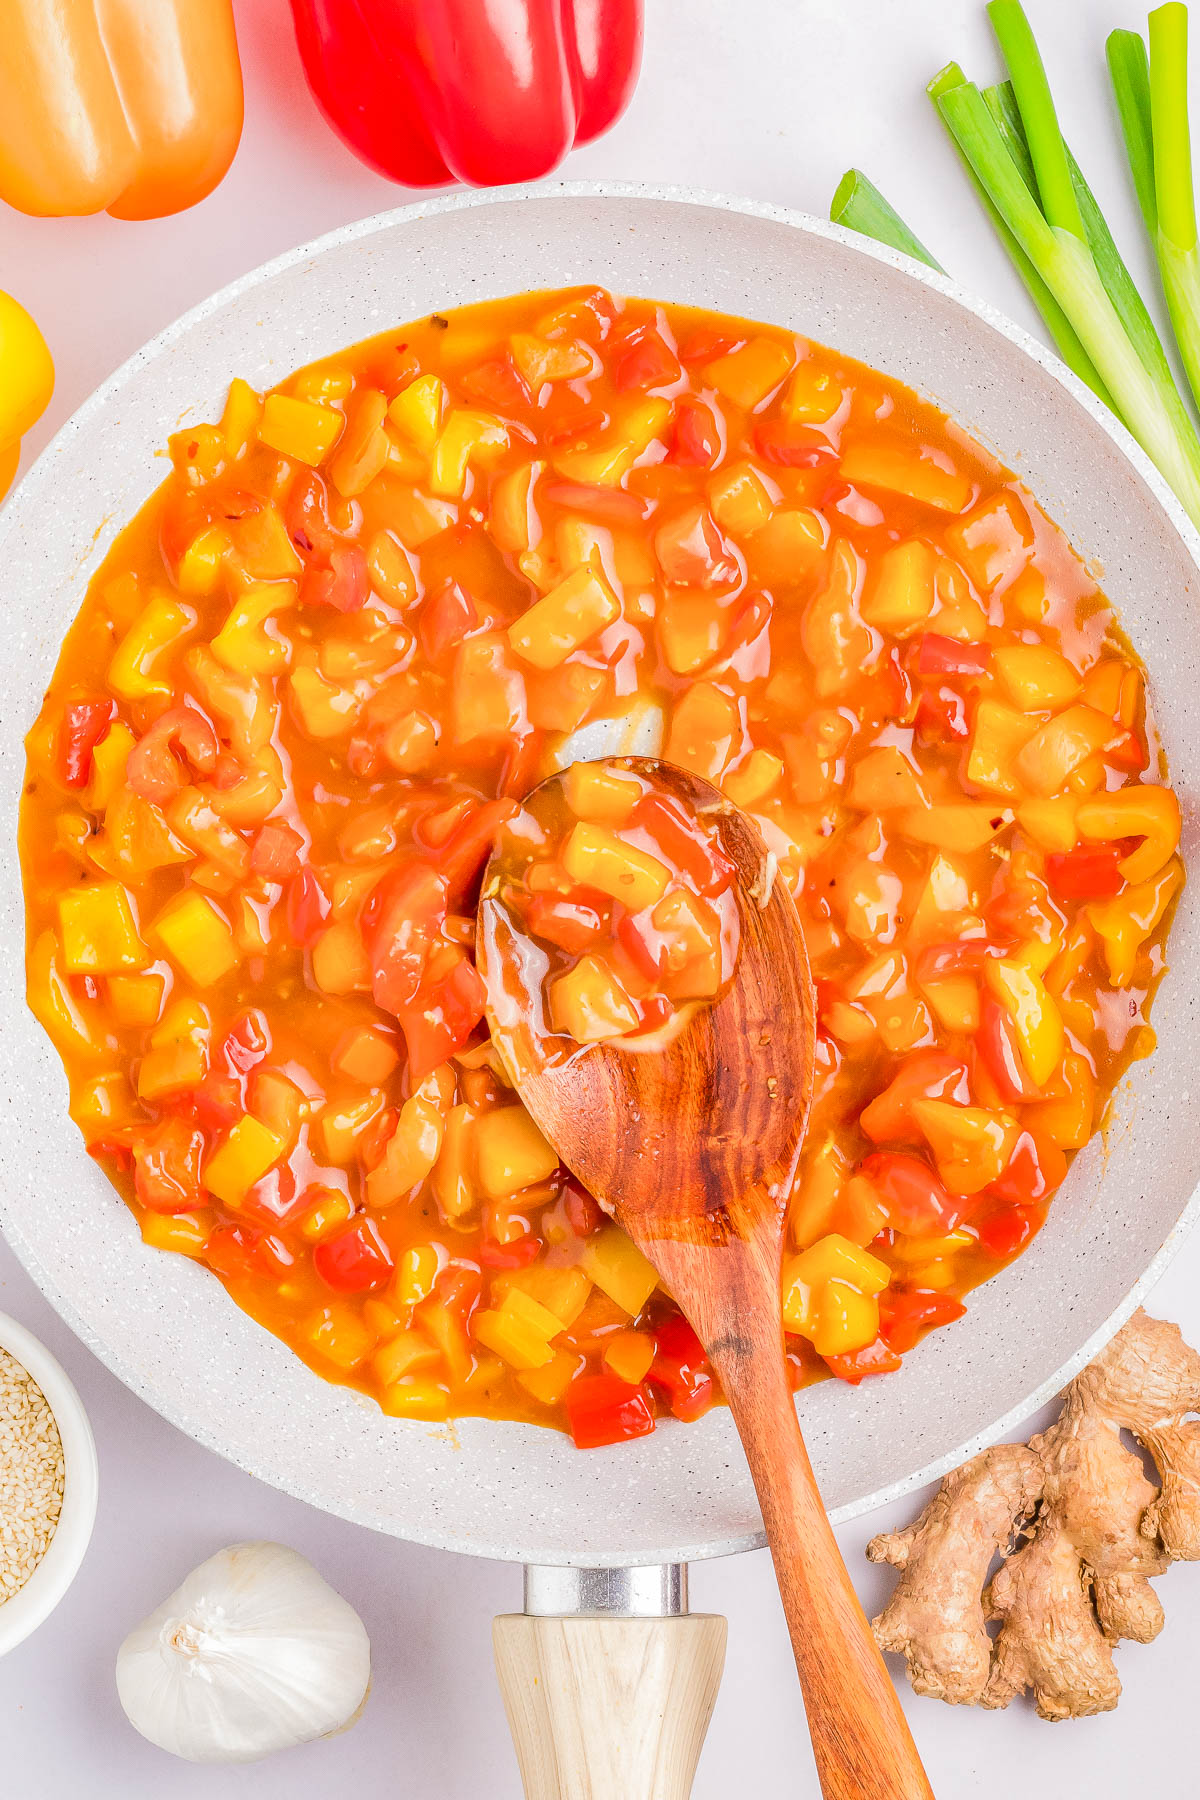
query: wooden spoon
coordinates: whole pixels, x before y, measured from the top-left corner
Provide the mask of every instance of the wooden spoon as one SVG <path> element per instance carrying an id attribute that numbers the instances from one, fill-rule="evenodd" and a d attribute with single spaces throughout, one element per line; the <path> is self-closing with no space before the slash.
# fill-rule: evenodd
<path id="1" fill-rule="evenodd" d="M 610 1039 L 552 1061 L 528 1024 L 535 998 L 521 987 L 531 945 L 498 894 L 506 852 L 496 851 L 485 875 L 478 927 L 478 963 L 487 986 L 492 1034 L 526 1107 L 556 1152 L 648 1257 L 696 1331 L 720 1379 L 750 1464 L 774 1561 L 804 1696 L 822 1792 L 830 1800 L 932 1800 L 932 1793 L 897 1697 L 832 1534 L 802 1438 L 784 1363 L 780 1273 L 785 1209 L 804 1136 L 813 1076 L 814 998 L 806 949 L 793 901 L 752 822 L 707 781 L 656 759 L 625 758 L 604 766 L 636 773 L 713 826 L 739 873 L 736 889 L 742 939 L 730 987 L 659 1050 L 631 1052 Z M 526 797 L 525 812 L 551 822 L 557 775 Z"/>

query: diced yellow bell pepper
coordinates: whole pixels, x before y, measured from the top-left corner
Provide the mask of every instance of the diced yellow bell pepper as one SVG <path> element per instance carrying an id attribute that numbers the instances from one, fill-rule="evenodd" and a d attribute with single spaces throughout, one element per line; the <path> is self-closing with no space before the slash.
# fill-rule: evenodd
<path id="1" fill-rule="evenodd" d="M 84 802 L 91 812 L 103 813 L 120 787 L 124 784 L 128 757 L 137 742 L 136 736 L 122 720 L 116 720 L 93 750 L 92 771 Z"/>
<path id="2" fill-rule="evenodd" d="M 140 936 L 129 893 L 120 883 L 104 881 L 68 889 L 59 895 L 57 906 L 63 951 L 63 967 L 68 973 L 106 974 L 143 969 L 152 960 Z"/>
<path id="3" fill-rule="evenodd" d="M 508 630 L 508 641 L 521 659 L 542 670 L 554 669 L 580 646 L 620 617 L 621 605 L 598 564 L 577 568 L 548 593 L 537 600 Z"/>
<path id="4" fill-rule="evenodd" d="M 921 984 L 921 992 L 938 1022 L 946 1031 L 967 1035 L 979 1030 L 981 1003 L 978 984 L 972 976 L 958 975 L 941 977 Z"/>
<path id="5" fill-rule="evenodd" d="M 439 1351 L 425 1334 L 415 1327 L 409 1326 L 379 1346 L 371 1358 L 371 1367 L 378 1380 L 386 1386 L 417 1370 L 429 1368 L 439 1360 Z"/>
<path id="6" fill-rule="evenodd" d="M 1042 726 L 1027 742 L 1016 759 L 1016 773 L 1026 788 L 1035 795 L 1048 796 L 1060 792 L 1071 775 L 1097 753 L 1114 745 L 1122 735 L 1122 728 L 1084 704 L 1073 704 Z"/>
<path id="7" fill-rule="evenodd" d="M 456 409 L 450 413 L 435 444 L 431 458 L 428 485 L 433 495 L 448 499 L 461 498 L 465 492 L 468 468 L 471 463 L 478 463 L 486 467 L 503 455 L 509 444 L 508 429 L 500 418 L 493 414 L 465 409 Z"/>
<path id="8" fill-rule="evenodd" d="M 1043 1087 L 1059 1064 L 1066 1046 L 1065 1033 L 1061 1013 L 1037 972 L 1015 960 L 990 958 L 984 963 L 984 974 L 988 985 L 1012 1018 L 1022 1059 L 1031 1079 L 1038 1088 Z"/>
<path id="9" fill-rule="evenodd" d="M 929 1261 L 951 1256 L 976 1242 L 971 1232 L 957 1229 L 935 1237 L 901 1237 L 898 1233 L 889 1253 L 896 1261 L 907 1264 Z"/>
<path id="10" fill-rule="evenodd" d="M 652 1336 L 632 1330 L 620 1330 L 605 1341 L 602 1359 L 606 1368 L 620 1379 L 634 1386 L 639 1386 L 648 1372 L 656 1354 L 655 1342 Z"/>
<path id="11" fill-rule="evenodd" d="M 472 1209 L 479 1198 L 476 1140 L 478 1116 L 469 1105 L 459 1104 L 450 1108 L 446 1120 L 442 1151 L 431 1178 L 434 1197 L 443 1215 L 452 1220 L 460 1217 Z"/>
<path id="12" fill-rule="evenodd" d="M 634 1030 L 638 1023 L 638 1013 L 615 972 L 599 957 L 585 955 L 570 969 L 550 982 L 547 995 L 552 1028 L 581 1044 L 600 1042 Z"/>
<path id="13" fill-rule="evenodd" d="M 672 709 L 665 753 L 667 759 L 711 781 L 720 782 L 729 763 L 742 749 L 743 730 L 737 701 L 708 682 L 697 682 L 685 690 Z"/>
<path id="14" fill-rule="evenodd" d="M 196 1000 L 184 998 L 171 1002 L 150 1037 L 150 1046 L 139 1067 L 137 1081 L 139 1098 L 152 1100 L 199 1085 L 207 1073 L 210 1023 L 206 1009 Z"/>
<path id="15" fill-rule="evenodd" d="M 862 616 L 869 624 L 898 636 L 907 635 L 927 619 L 934 607 L 936 556 L 931 546 L 921 539 L 911 539 L 886 549 L 876 562 L 861 603 Z"/>
<path id="16" fill-rule="evenodd" d="M 1076 818 L 1078 801 L 1069 795 L 1047 798 L 1033 798 L 1024 800 L 1016 809 L 1017 824 L 1042 849 L 1049 852 L 1065 853 L 1073 849 L 1078 841 Z"/>
<path id="17" fill-rule="evenodd" d="M 114 975 L 109 977 L 106 984 L 110 1008 L 118 1023 L 127 1026 L 147 1026 L 155 1024 L 160 1015 L 166 979 L 160 974 L 147 972 L 133 975 Z"/>
<path id="18" fill-rule="evenodd" d="M 476 1312 L 470 1325 L 475 1338 L 517 1370 L 537 1369 L 552 1360 L 553 1353 L 549 1341 L 560 1329 L 558 1321 L 520 1290 L 510 1290 L 500 1308 Z"/>
<path id="19" fill-rule="evenodd" d="M 664 431 L 671 416 L 672 404 L 664 399 L 644 399 L 614 410 L 613 422 L 597 443 L 569 447 L 555 454 L 554 466 L 566 479 L 590 485 L 615 486 L 634 463 Z"/>
<path id="20" fill-rule="evenodd" d="M 150 926 L 150 934 L 197 987 L 205 988 L 220 980 L 237 966 L 240 959 L 232 931 L 226 919 L 209 899 L 197 892 L 185 890 L 167 903 Z"/>
<path id="21" fill-rule="evenodd" d="M 462 644 L 457 654 L 453 683 L 454 738 L 462 742 L 495 737 L 510 738 L 519 732 L 524 714 L 525 688 L 523 677 L 510 660 L 510 647 L 501 633 L 485 633 Z"/>
<path id="22" fill-rule="evenodd" d="M 344 424 L 343 415 L 329 407 L 288 395 L 272 393 L 266 396 L 258 429 L 259 440 L 285 457 L 314 467 L 320 464 L 340 435 Z"/>
<path id="23" fill-rule="evenodd" d="M 652 1265 L 620 1227 L 610 1223 L 585 1242 L 581 1263 L 583 1270 L 594 1283 L 631 1317 L 638 1316 L 658 1284 L 658 1277 Z"/>
<path id="24" fill-rule="evenodd" d="M 992 655 L 992 663 L 1016 705 L 1027 712 L 1056 711 L 1069 705 L 1079 694 L 1081 685 L 1080 674 L 1063 655 L 1048 645 L 1016 644 L 994 648 Z"/>
<path id="25" fill-rule="evenodd" d="M 794 347 L 775 338 L 753 338 L 746 344 L 706 365 L 703 372 L 704 381 L 736 406 L 751 410 L 755 409 L 782 383 L 795 364 Z"/>
<path id="26" fill-rule="evenodd" d="M 399 1054 L 385 1035 L 375 1028 L 364 1026 L 355 1029 L 336 1049 L 332 1059 L 333 1066 L 347 1078 L 367 1086 L 378 1086 L 385 1082 L 398 1066 Z M 376 875 L 373 869 L 370 874 L 372 884 Z"/>
<path id="27" fill-rule="evenodd" d="M 516 1377 L 519 1384 L 537 1400 L 547 1406 L 557 1405 L 563 1397 L 571 1381 L 584 1364 L 583 1355 L 561 1348 L 555 1348 L 550 1362 L 535 1370 L 519 1372 Z"/>
<path id="28" fill-rule="evenodd" d="M 353 1215 L 353 1206 L 346 1195 L 332 1188 L 319 1188 L 321 1197 L 301 1219 L 299 1228 L 302 1236 L 309 1242 L 318 1242 L 348 1222 Z"/>
<path id="29" fill-rule="evenodd" d="M 440 1253 L 430 1244 L 410 1246 L 399 1255 L 392 1283 L 392 1291 L 398 1305 L 406 1309 L 416 1306 L 431 1294 L 440 1268 Z"/>
<path id="30" fill-rule="evenodd" d="M 159 1250 L 177 1252 L 193 1258 L 201 1257 L 213 1227 L 211 1215 L 205 1212 L 169 1215 L 146 1209 L 140 1221 L 141 1236 L 146 1244 Z"/>
<path id="31" fill-rule="evenodd" d="M 298 722 L 307 736 L 320 742 L 349 734 L 353 728 L 363 703 L 353 689 L 328 681 L 314 668 L 304 665 L 293 670 L 288 684 Z"/>
<path id="32" fill-rule="evenodd" d="M 432 452 L 440 430 L 445 396 L 444 384 L 438 376 L 425 373 L 411 382 L 389 403 L 388 414 L 389 421 L 419 449 L 427 453 Z"/>
<path id="33" fill-rule="evenodd" d="M 1056 1084 L 1060 1093 L 1030 1109 L 1029 1118 L 1036 1131 L 1042 1132 L 1063 1150 L 1083 1149 L 1091 1137 L 1094 1121 L 1096 1090 L 1095 1076 L 1086 1058 L 1078 1052 L 1068 1051 L 1064 1057 Z"/>
<path id="34" fill-rule="evenodd" d="M 1103 942 L 1109 978 L 1113 985 L 1120 988 L 1130 985 L 1136 969 L 1138 953 L 1166 912 L 1182 882 L 1182 869 L 1178 861 L 1174 859 L 1146 882 L 1129 887 L 1110 900 L 1092 903 L 1087 910 L 1091 922 Z"/>
<path id="35" fill-rule="evenodd" d="M 119 1070 L 73 1082 L 69 1114 L 80 1128 L 89 1144 L 110 1133 L 114 1127 L 132 1124 L 136 1111 L 133 1093 L 125 1073 Z"/>
<path id="36" fill-rule="evenodd" d="M 315 985 L 325 994 L 338 995 L 368 991 L 371 985 L 371 965 L 359 927 L 346 919 L 332 924 L 314 944 L 311 953 L 312 972 Z"/>
<path id="37" fill-rule="evenodd" d="M 526 1188 L 547 1181 L 558 1169 L 559 1159 L 522 1105 L 498 1107 L 481 1115 L 476 1125 L 476 1148 L 478 1179 L 485 1195 L 492 1199 L 508 1198 Z"/>
<path id="38" fill-rule="evenodd" d="M 950 527 L 946 534 L 948 544 L 980 592 L 990 594 L 1016 578 L 1024 567 L 1034 544 L 1034 534 L 1026 509 L 1017 495 L 1010 490 L 1001 489 L 982 500 L 963 518 Z"/>
<path id="39" fill-rule="evenodd" d="M 592 1290 L 592 1283 L 581 1267 L 558 1267 L 536 1266 L 528 1269 L 515 1272 L 506 1279 L 508 1287 L 521 1289 L 554 1317 L 563 1330 L 569 1329 L 580 1316 Z M 493 1291 L 498 1290 L 498 1278 L 493 1280 Z"/>
<path id="40" fill-rule="evenodd" d="M 240 1205 L 251 1188 L 265 1175 L 286 1149 L 286 1141 L 252 1115 L 246 1114 L 234 1125 L 218 1148 L 209 1156 L 202 1171 L 202 1185 L 226 1205 L 235 1208 Z"/>
<path id="41" fill-rule="evenodd" d="M 564 777 L 563 790 L 567 805 L 576 818 L 612 827 L 624 825 L 643 792 L 636 778 L 613 771 L 598 763 L 574 763 L 568 769 Z"/>
<path id="42" fill-rule="evenodd" d="M 939 847 L 951 853 L 969 854 L 982 848 L 1012 821 L 1012 812 L 995 804 L 989 805 L 966 802 L 936 803 L 924 810 L 901 813 L 898 823 L 903 835 L 913 841 Z"/>
<path id="43" fill-rule="evenodd" d="M 822 565 L 829 530 L 820 514 L 811 509 L 782 507 L 774 510 L 768 520 L 745 543 L 747 566 L 752 580 L 775 588 L 802 585 L 806 587 Z"/>
<path id="44" fill-rule="evenodd" d="M 230 539 L 225 532 L 210 524 L 199 532 L 188 545 L 179 560 L 175 574 L 176 584 L 180 591 L 191 596 L 207 596 L 214 592 L 222 580 L 224 560 L 231 547 Z"/>
<path id="45" fill-rule="evenodd" d="M 315 1141 L 326 1159 L 331 1163 L 345 1166 L 356 1158 L 359 1138 L 379 1115 L 385 1104 L 384 1096 L 378 1092 L 372 1092 L 350 1101 L 329 1103 L 319 1112 L 314 1125 Z"/>
<path id="46" fill-rule="evenodd" d="M 889 1284 L 890 1272 L 886 1264 L 837 1232 L 827 1234 L 788 1261 L 786 1275 L 787 1282 L 801 1282 L 812 1289 L 834 1279 L 845 1282 L 868 1294 L 878 1294 Z"/>
<path id="47" fill-rule="evenodd" d="M 1017 771 L 1020 753 L 1038 728 L 1038 722 L 996 701 L 984 699 L 977 706 L 967 757 L 966 778 L 975 788 L 1007 797 L 1015 797 L 1022 792 L 1022 783 Z"/>
<path id="48" fill-rule="evenodd" d="M 1076 826 L 1081 837 L 1094 841 L 1106 841 L 1139 836 L 1144 840 L 1119 864 L 1121 874 L 1129 883 L 1140 883 L 1157 874 L 1178 848 L 1181 829 L 1181 816 L 1178 798 L 1171 789 L 1151 784 L 1135 784 L 1080 801 L 1076 814 Z"/>
<path id="49" fill-rule="evenodd" d="M 875 487 L 900 494 L 944 512 L 959 514 L 970 501 L 973 485 L 969 478 L 953 466 L 947 453 L 931 445 L 897 442 L 889 444 L 872 440 L 853 443 L 843 449 L 840 472 L 845 480 L 857 486 Z"/>
<path id="50" fill-rule="evenodd" d="M 572 880 L 580 885 L 593 888 L 621 902 L 631 911 L 639 911 L 656 903 L 666 890 L 670 877 L 669 869 L 655 857 L 626 842 L 605 827 L 581 820 L 574 826 L 562 852 L 563 864 Z"/>
<path id="51" fill-rule="evenodd" d="M 538 528 L 531 504 L 535 484 L 544 464 L 526 461 L 494 480 L 489 498 L 488 528 L 497 547 L 511 555 L 520 555 L 532 549 Z"/>
<path id="52" fill-rule="evenodd" d="M 847 805 L 874 815 L 899 808 L 918 808 L 930 804 L 922 776 L 897 746 L 882 746 L 865 754 L 855 767 L 847 796 Z"/>
<path id="53" fill-rule="evenodd" d="M 349 1371 L 364 1361 L 374 1347 L 375 1339 L 359 1313 L 347 1304 L 334 1303 L 322 1308 L 308 1319 L 303 1336 L 317 1354 L 344 1371 Z"/>
<path id="54" fill-rule="evenodd" d="M 759 472 L 748 462 L 734 462 L 711 477 L 708 489 L 709 507 L 713 517 L 723 530 L 740 539 L 745 539 L 765 526 L 771 517 L 774 502 Z"/>
<path id="55" fill-rule="evenodd" d="M 794 1191 L 788 1209 L 788 1228 L 791 1242 L 803 1250 L 829 1232 L 846 1174 L 846 1156 L 836 1139 L 831 1134 L 806 1160 L 800 1182 Z"/>
<path id="56" fill-rule="evenodd" d="M 736 768 L 726 773 L 722 783 L 723 791 L 734 804 L 746 810 L 751 810 L 767 798 L 777 786 L 784 771 L 784 764 L 780 758 L 762 748 L 755 748 Z"/>
<path id="57" fill-rule="evenodd" d="M 584 347 L 577 343 L 552 343 L 543 338 L 525 333 L 514 333 L 509 340 L 513 360 L 520 374 L 535 395 L 543 383 L 573 379 L 589 373 L 593 368 L 592 358 Z"/>
<path id="58" fill-rule="evenodd" d="M 822 1287 L 817 1298 L 810 1341 L 819 1355 L 826 1357 L 850 1354 L 875 1342 L 879 1334 L 879 1310 L 877 1298 L 835 1278 Z"/>
<path id="59" fill-rule="evenodd" d="M 360 391 L 348 416 L 346 430 L 329 465 L 329 477 L 343 498 L 353 498 L 364 492 L 388 464 L 392 441 L 383 427 L 388 405 L 385 395 L 376 388 L 365 388 Z"/>
<path id="60" fill-rule="evenodd" d="M 262 414 L 262 400 L 246 381 L 238 376 L 231 382 L 221 420 L 221 428 L 227 455 L 232 458 L 239 457 L 257 434 Z"/>
<path id="61" fill-rule="evenodd" d="M 117 1048 L 117 1040 L 107 1029 L 102 1010 L 95 1003 L 75 997 L 61 964 L 61 955 L 56 932 L 48 929 L 36 939 L 29 954 L 27 992 L 29 1006 L 62 1055 L 90 1060 L 111 1055 Z"/>
<path id="62" fill-rule="evenodd" d="M 291 642 L 265 627 L 285 608 L 295 604 L 295 585 L 289 581 L 257 581 L 236 598 L 212 644 L 214 656 L 237 675 L 268 675 L 287 666 L 291 658 Z"/>
<path id="63" fill-rule="evenodd" d="M 844 391 L 839 381 L 829 372 L 820 368 L 815 361 L 808 359 L 800 362 L 782 397 L 781 408 L 784 417 L 794 423 L 826 424 L 841 408 L 844 398 Z"/>
<path id="64" fill-rule="evenodd" d="M 955 1194 L 975 1194 L 997 1179 L 1007 1165 L 1019 1133 L 1017 1122 L 1010 1116 L 979 1107 L 959 1105 L 943 1100 L 922 1099 L 912 1102 L 912 1116 L 929 1142 L 940 1174 L 948 1189 Z"/>
<path id="65" fill-rule="evenodd" d="M 215 812 L 210 800 L 193 787 L 187 787 L 180 792 L 167 808 L 167 822 L 171 830 L 179 839 L 235 880 L 244 880 L 249 867 L 250 851 L 247 841 Z"/>
<path id="66" fill-rule="evenodd" d="M 450 1409 L 450 1391 L 445 1385 L 418 1375 L 401 1377 L 384 1388 L 379 1399 L 381 1410 L 389 1416 L 434 1422 L 447 1419 Z"/>
<path id="67" fill-rule="evenodd" d="M 173 695 L 172 682 L 153 674 L 154 666 L 164 651 L 182 642 L 196 626 L 195 611 L 161 594 L 149 600 L 114 652 L 108 670 L 108 684 L 117 695 L 128 700 L 139 700 Z"/>

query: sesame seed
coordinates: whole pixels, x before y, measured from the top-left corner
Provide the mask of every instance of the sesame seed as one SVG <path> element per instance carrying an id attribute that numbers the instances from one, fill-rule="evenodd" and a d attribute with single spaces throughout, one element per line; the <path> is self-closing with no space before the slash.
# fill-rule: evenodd
<path id="1" fill-rule="evenodd" d="M 65 1468 L 60 1434 L 52 1412 L 40 1388 L 22 1365 L 6 1351 L 0 1348 L 0 1607 L 25 1585 L 44 1556 L 57 1526 L 63 1498 Z"/>

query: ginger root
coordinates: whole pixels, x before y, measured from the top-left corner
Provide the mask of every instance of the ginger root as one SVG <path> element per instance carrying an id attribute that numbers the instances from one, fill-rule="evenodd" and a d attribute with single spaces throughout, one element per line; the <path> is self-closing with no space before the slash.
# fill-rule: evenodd
<path id="1" fill-rule="evenodd" d="M 1177 1559 L 1200 1559 L 1200 1423 L 1187 1417 L 1200 1409 L 1200 1356 L 1186 1345 L 1177 1327 L 1138 1312 L 1065 1391 L 1058 1421 L 1025 1445 L 998 1445 L 950 1474 L 914 1526 L 873 1538 L 866 1554 L 901 1570 L 899 1583 L 873 1627 L 880 1648 L 905 1655 L 914 1690 L 952 1703 L 1002 1707 L 1028 1689 L 1046 1720 L 1080 1717 L 1113 1709 L 1121 1692 L 1112 1649 L 1121 1637 L 1149 1643 L 1163 1626 L 1162 1607 L 1148 1580 Z M 1158 1487 L 1148 1478 L 1142 1456 L 1121 1440 L 1123 1430 L 1148 1452 L 1160 1476 Z M 989 1583 L 987 1574 L 997 1555 L 1003 1560 Z"/>

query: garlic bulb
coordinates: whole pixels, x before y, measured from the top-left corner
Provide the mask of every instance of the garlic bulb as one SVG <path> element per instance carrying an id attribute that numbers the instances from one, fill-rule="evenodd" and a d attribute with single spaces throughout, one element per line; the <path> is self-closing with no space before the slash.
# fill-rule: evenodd
<path id="1" fill-rule="evenodd" d="M 117 1656 L 116 1677 L 119 1698 L 130 1721 L 145 1738 L 177 1756 L 195 1762 L 243 1762 L 335 1732 L 351 1723 L 364 1703 L 370 1679 L 370 1644 L 359 1616 L 298 1552 L 274 1543 L 256 1542 L 224 1548 L 191 1572 L 176 1591 L 123 1641 Z"/>

